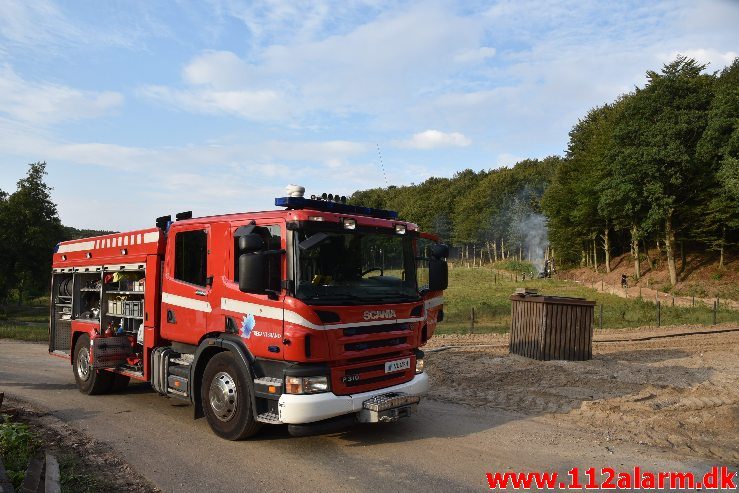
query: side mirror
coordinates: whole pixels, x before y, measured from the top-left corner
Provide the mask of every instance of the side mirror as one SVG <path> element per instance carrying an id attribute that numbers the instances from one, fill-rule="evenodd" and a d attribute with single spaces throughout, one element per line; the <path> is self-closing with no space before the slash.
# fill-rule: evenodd
<path id="1" fill-rule="evenodd" d="M 449 254 L 449 249 L 448 245 L 442 244 L 435 244 L 430 247 L 430 255 L 434 258 L 439 259 L 443 259 L 448 258 Z"/>
<path id="2" fill-rule="evenodd" d="M 238 238 L 238 247 L 240 252 L 238 261 L 239 277 L 239 289 L 243 292 L 255 294 L 265 294 L 267 289 L 266 265 L 267 257 L 262 253 L 265 248 L 265 243 L 263 239 L 260 235 L 253 233 L 249 233 Z"/>
<path id="3" fill-rule="evenodd" d="M 429 260 L 429 291 L 439 291 L 447 289 L 448 285 L 448 266 L 446 261 L 438 258 L 433 258 Z"/>
<path id="4" fill-rule="evenodd" d="M 239 257 L 238 267 L 239 269 L 239 288 L 242 292 L 256 294 L 266 294 L 267 288 L 266 263 L 267 257 L 259 252 L 254 253 L 242 253 Z"/>

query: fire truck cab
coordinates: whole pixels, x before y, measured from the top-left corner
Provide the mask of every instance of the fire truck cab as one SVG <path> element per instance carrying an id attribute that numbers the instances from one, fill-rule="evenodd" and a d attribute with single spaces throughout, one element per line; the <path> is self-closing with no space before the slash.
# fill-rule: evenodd
<path id="1" fill-rule="evenodd" d="M 148 382 L 160 394 L 193 404 L 195 418 L 204 416 L 216 434 L 231 441 L 254 435 L 263 424 L 287 424 L 294 435 L 326 431 L 355 422 L 389 422 L 412 414 L 429 385 L 421 349 L 443 318 L 443 291 L 447 285 L 447 247 L 390 211 L 357 206 L 322 198 L 298 196 L 276 198 L 280 210 L 195 218 L 189 213 L 159 218 L 154 228 L 59 243 L 53 256 L 49 353 L 69 359 L 80 391 L 93 395 L 124 389 L 131 379 Z"/>

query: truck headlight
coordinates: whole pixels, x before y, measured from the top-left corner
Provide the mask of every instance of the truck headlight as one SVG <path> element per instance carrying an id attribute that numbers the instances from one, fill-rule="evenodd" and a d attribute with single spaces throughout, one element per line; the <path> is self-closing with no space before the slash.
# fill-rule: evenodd
<path id="1" fill-rule="evenodd" d="M 311 376 L 307 377 L 287 376 L 285 378 L 285 393 L 292 394 L 309 394 L 320 393 L 329 391 L 328 376 Z"/>
<path id="2" fill-rule="evenodd" d="M 424 358 L 422 357 L 417 357 L 416 362 L 415 373 L 418 374 L 423 373 L 425 367 Z"/>

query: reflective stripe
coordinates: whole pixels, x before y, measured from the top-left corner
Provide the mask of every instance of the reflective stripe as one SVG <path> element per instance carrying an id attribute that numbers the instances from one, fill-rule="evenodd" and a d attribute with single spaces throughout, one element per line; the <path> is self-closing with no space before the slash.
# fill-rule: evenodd
<path id="1" fill-rule="evenodd" d="M 95 242 L 93 241 L 87 241 L 85 242 L 81 242 L 69 244 L 63 244 L 58 247 L 57 253 L 64 253 L 75 252 L 85 250 L 90 250 L 94 248 Z"/>
<path id="2" fill-rule="evenodd" d="M 368 322 L 359 322 L 325 325 L 312 323 L 296 312 L 291 310 L 284 310 L 284 321 L 293 324 L 298 325 L 315 330 L 329 330 L 355 327 L 359 327 L 423 321 L 425 317 L 419 317 L 403 319 L 391 319 Z M 221 308 L 225 310 L 236 312 L 243 314 L 249 314 L 275 320 L 283 320 L 283 309 L 275 307 L 266 306 L 227 298 L 223 298 L 221 302 Z"/>
<path id="3" fill-rule="evenodd" d="M 428 309 L 436 307 L 443 304 L 444 302 L 444 298 L 440 296 L 440 297 L 431 298 L 431 299 L 425 301 L 424 304 L 426 309 Z"/>
<path id="4" fill-rule="evenodd" d="M 143 243 L 151 243 L 159 241 L 159 237 L 160 235 L 159 231 L 155 231 L 153 232 L 149 232 L 144 234 L 143 237 Z"/>
<path id="5" fill-rule="evenodd" d="M 202 312 L 210 313 L 212 310 L 209 302 L 185 297 L 164 292 L 162 295 L 162 303 L 165 303 L 176 306 Z"/>

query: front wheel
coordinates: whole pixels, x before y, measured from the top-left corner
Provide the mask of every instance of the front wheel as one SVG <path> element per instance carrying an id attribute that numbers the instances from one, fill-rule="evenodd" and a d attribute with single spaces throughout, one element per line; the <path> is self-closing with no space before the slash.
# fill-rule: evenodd
<path id="1" fill-rule="evenodd" d="M 114 375 L 110 372 L 102 370 L 95 370 L 90 361 L 90 337 L 86 334 L 82 334 L 76 341 L 74 353 L 73 366 L 74 376 L 80 392 L 90 395 L 101 394 L 107 393 L 112 387 Z"/>
<path id="2" fill-rule="evenodd" d="M 248 371 L 240 365 L 228 350 L 215 355 L 208 363 L 202 378 L 201 396 L 204 413 L 211 428 L 216 435 L 229 440 L 240 440 L 256 434 L 262 426 L 255 419 L 252 403 L 251 389 L 248 383 L 249 376 Z"/>

